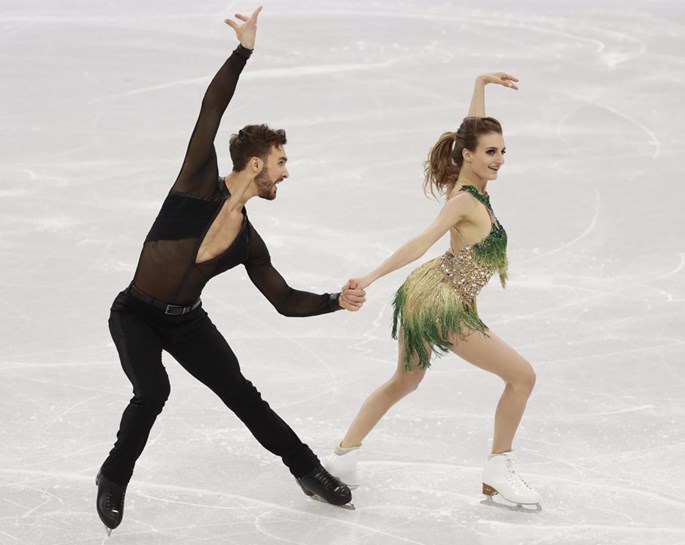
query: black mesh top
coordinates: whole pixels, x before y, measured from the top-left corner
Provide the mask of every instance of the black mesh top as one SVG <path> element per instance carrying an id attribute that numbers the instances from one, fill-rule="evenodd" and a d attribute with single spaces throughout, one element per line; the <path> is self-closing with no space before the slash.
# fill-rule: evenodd
<path id="1" fill-rule="evenodd" d="M 219 177 L 217 158 L 214 142 L 222 117 L 234 93 L 239 76 L 246 63 L 250 51 L 238 47 L 220 69 L 210 84 L 203 99 L 200 114 L 191 137 L 180 173 L 165 201 L 144 243 L 133 282 L 137 289 L 166 304 L 186 305 L 196 301 L 208 279 L 243 263 L 250 279 L 280 313 L 289 316 L 311 316 L 338 310 L 337 294 L 315 294 L 292 289 L 273 266 L 265 243 L 249 221 L 245 209 L 243 225 L 237 237 L 225 252 L 210 260 L 196 264 L 197 254 L 203 239 L 226 200 L 230 195 L 223 179 Z"/>

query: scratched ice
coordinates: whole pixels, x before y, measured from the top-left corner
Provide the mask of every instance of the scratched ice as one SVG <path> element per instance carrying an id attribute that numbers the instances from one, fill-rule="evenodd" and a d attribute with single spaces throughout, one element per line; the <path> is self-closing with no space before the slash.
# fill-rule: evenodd
<path id="1" fill-rule="evenodd" d="M 294 287 L 333 291 L 349 277 L 365 271 L 433 219 L 440 206 L 421 195 L 422 162 L 430 145 L 465 114 L 475 73 L 503 68 L 521 78 L 520 92 L 488 88 L 487 108 L 505 127 L 509 161 L 490 191 L 498 214 L 510 233 L 511 284 L 505 292 L 493 283 L 482 294 L 479 310 L 491 327 L 535 363 L 539 381 L 516 442 L 522 472 L 542 492 L 544 512 L 534 516 L 480 506 L 480 469 L 489 445 L 500 381 L 451 357 L 438 361 L 419 390 L 395 408 L 366 442 L 354 513 L 307 500 L 280 462 L 261 449 L 232 414 L 168 358 L 173 394 L 156 426 L 129 489 L 125 521 L 109 540 L 113 544 L 469 545 L 473 544 L 670 545 L 685 543 L 685 432 L 683 190 L 685 5 L 678 0 L 495 1 L 480 4 L 451 1 L 282 0 L 265 3 L 257 45 L 220 132 L 221 169 L 228 171 L 227 135 L 247 123 L 265 121 L 288 130 L 291 175 L 275 202 L 250 202 L 250 217 L 268 242 L 276 265 Z M 5 0 L 0 7 L 2 130 L 0 134 L 0 286 L 2 346 L 0 353 L 0 544 L 100 544 L 106 535 L 94 511 L 94 476 L 111 443 L 130 391 L 107 331 L 108 305 L 130 279 L 142 241 L 176 173 L 207 82 L 236 42 L 222 19 L 255 3 L 162 0 L 105 2 Z M 205 293 L 204 305 L 237 351 L 246 373 L 316 452 L 326 456 L 367 394 L 393 371 L 396 347 L 389 336 L 389 302 L 408 267 L 374 284 L 364 312 L 298 320 L 279 317 L 250 284 L 241 268 L 212 281 Z M 426 257 L 438 256 L 446 245 L 441 242 Z"/>

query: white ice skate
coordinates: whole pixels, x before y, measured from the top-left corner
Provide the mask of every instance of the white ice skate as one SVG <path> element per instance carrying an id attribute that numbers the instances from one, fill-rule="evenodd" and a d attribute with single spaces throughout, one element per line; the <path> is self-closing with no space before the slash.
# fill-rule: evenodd
<path id="1" fill-rule="evenodd" d="M 360 447 L 341 448 L 338 444 L 334 451 L 324 463 L 324 466 L 328 472 L 337 478 L 351 489 L 359 487 L 358 469 L 359 451 Z"/>
<path id="2" fill-rule="evenodd" d="M 514 465 L 515 461 L 513 451 L 504 453 L 491 455 L 484 466 L 482 478 L 483 493 L 487 498 L 480 503 L 514 510 L 530 512 L 541 512 L 540 494 L 530 487 L 517 472 Z M 494 501 L 492 497 L 498 494 L 513 505 Z"/>

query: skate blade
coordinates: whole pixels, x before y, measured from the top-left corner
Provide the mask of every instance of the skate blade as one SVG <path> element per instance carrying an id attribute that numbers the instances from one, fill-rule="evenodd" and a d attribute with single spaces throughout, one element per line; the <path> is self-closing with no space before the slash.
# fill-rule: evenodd
<path id="1" fill-rule="evenodd" d="M 105 527 L 107 535 L 108 538 L 112 536 L 111 535 L 112 529 L 106 526 Z"/>
<path id="2" fill-rule="evenodd" d="M 355 510 L 355 506 L 351 502 L 346 504 L 340 505 L 336 505 L 326 501 L 326 500 L 315 494 L 311 494 L 310 498 L 330 506 L 342 508 L 342 509 L 354 511 Z"/>
<path id="3" fill-rule="evenodd" d="M 486 496 L 480 503 L 488 506 L 506 509 L 512 511 L 530 513 L 539 513 L 543 510 L 540 504 L 538 504 L 505 503 L 496 501 L 490 496 Z"/>

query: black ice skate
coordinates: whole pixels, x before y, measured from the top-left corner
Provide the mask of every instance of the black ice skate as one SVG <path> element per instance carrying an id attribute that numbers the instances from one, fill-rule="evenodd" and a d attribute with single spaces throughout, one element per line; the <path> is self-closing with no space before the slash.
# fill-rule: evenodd
<path id="1" fill-rule="evenodd" d="M 96 506 L 97 512 L 107 531 L 108 536 L 111 535 L 111 531 L 119 526 L 123 518 L 124 506 L 124 502 L 127 485 L 119 485 L 112 482 L 99 471 L 95 481 L 98 488 L 97 495 Z"/>
<path id="2" fill-rule="evenodd" d="M 330 504 L 353 510 L 354 506 L 350 503 L 352 498 L 351 492 L 349 488 L 339 480 L 331 475 L 325 468 L 319 465 L 307 474 L 297 479 L 297 481 L 304 493 L 308 496 Z"/>

